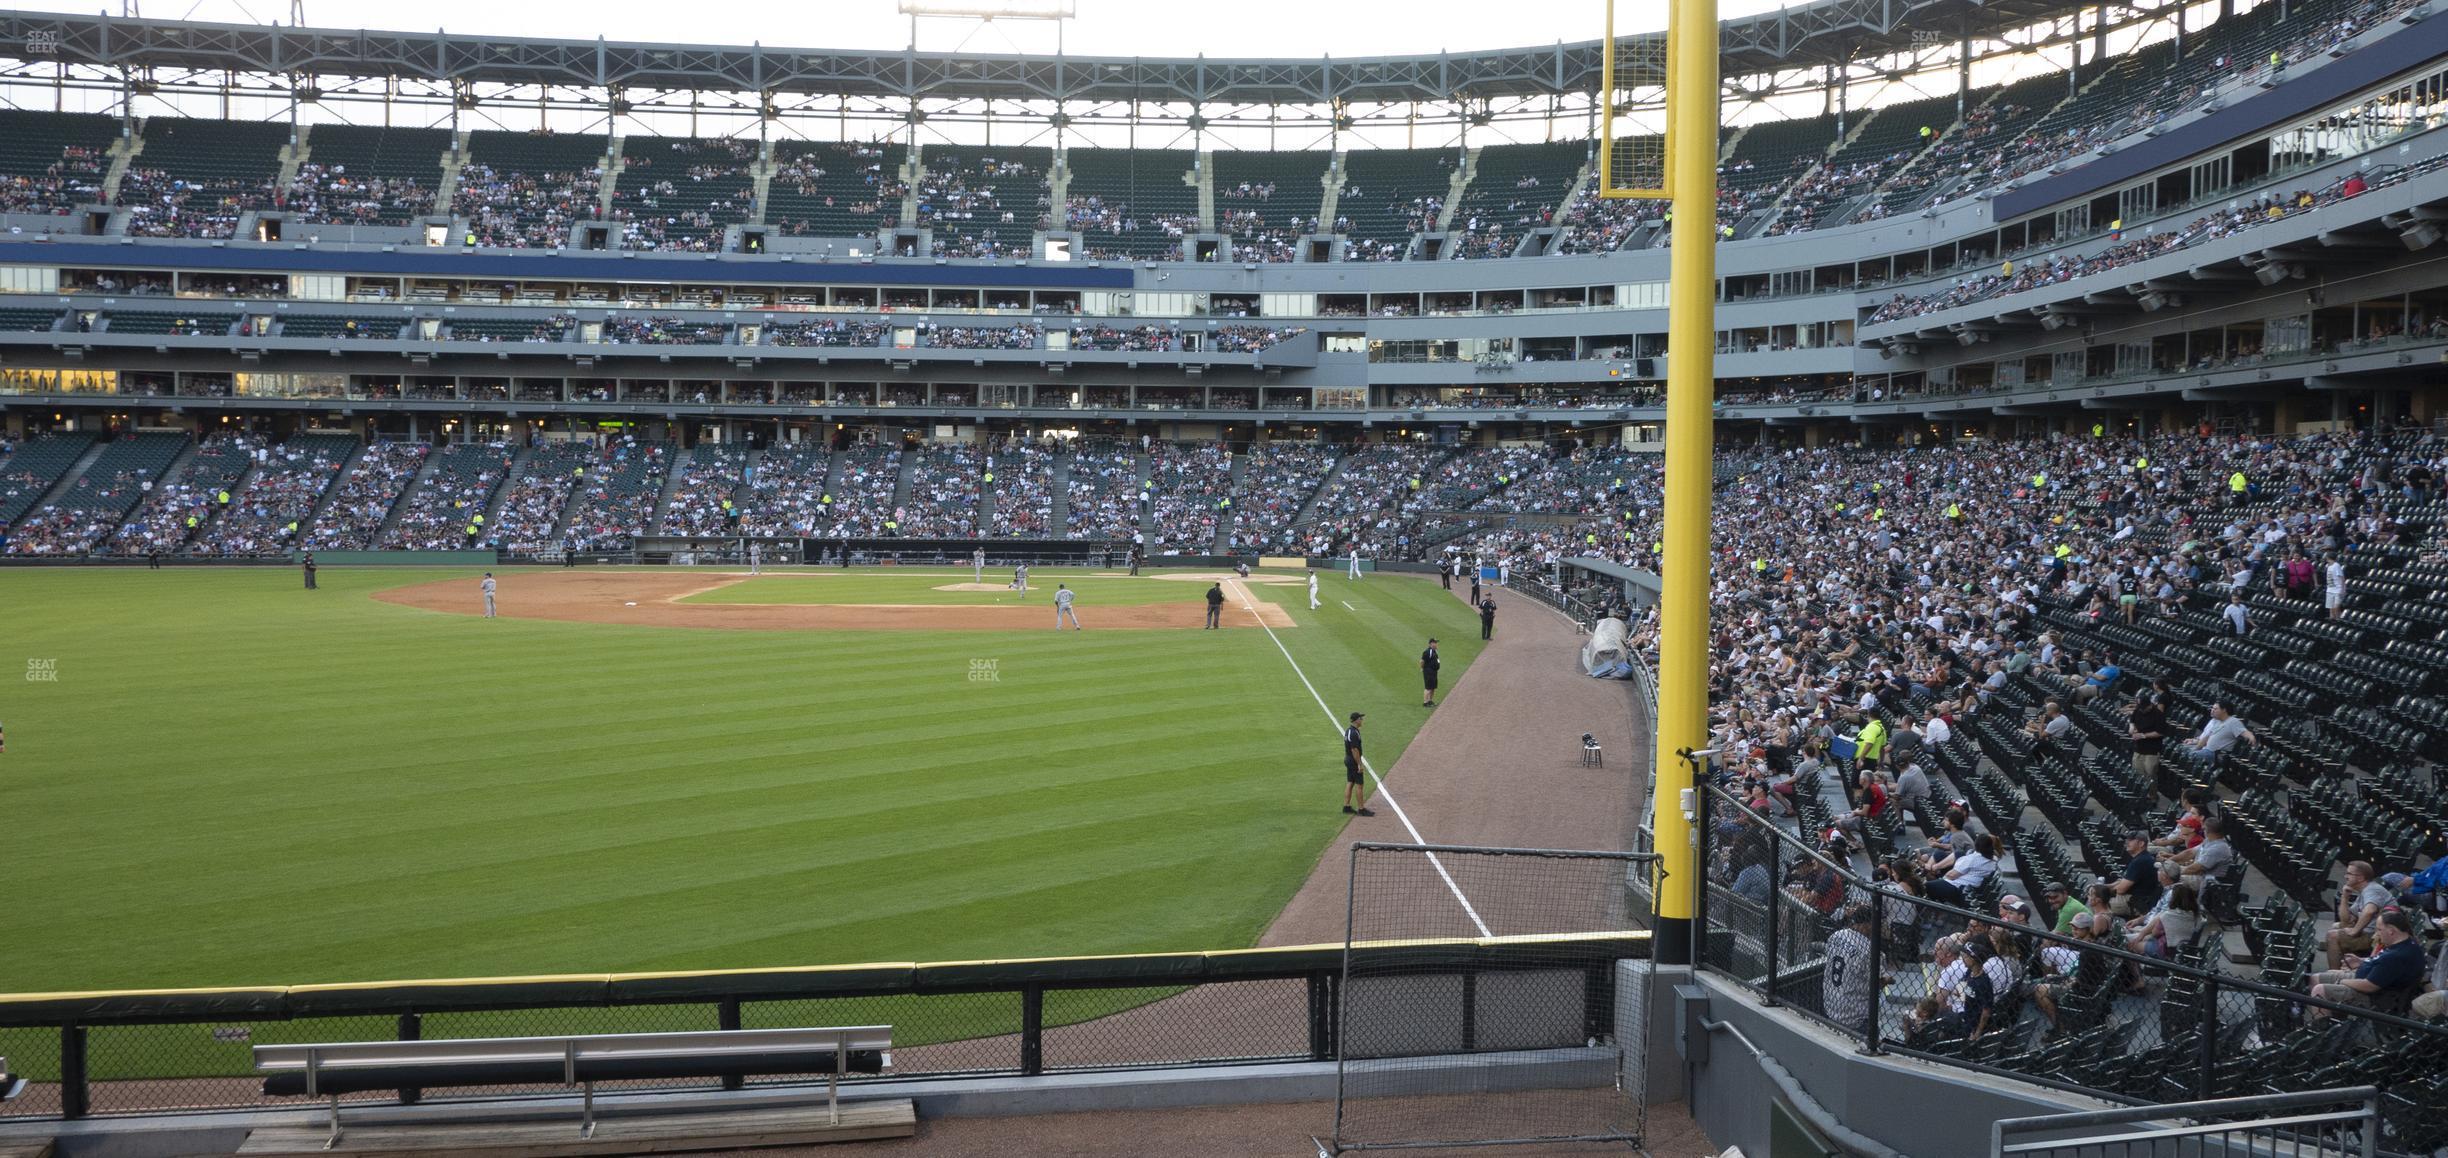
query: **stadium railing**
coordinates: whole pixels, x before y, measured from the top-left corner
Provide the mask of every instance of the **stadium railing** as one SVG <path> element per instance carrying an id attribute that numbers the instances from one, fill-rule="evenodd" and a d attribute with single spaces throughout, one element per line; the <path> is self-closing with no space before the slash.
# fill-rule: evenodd
<path id="1" fill-rule="evenodd" d="M 1999 1120 L 1993 1124 L 1990 1158 L 2091 1158 L 2112 1148 L 2122 1158 L 2177 1158 L 2181 1155 L 2301 1153 L 2374 1158 L 2379 1135 L 2380 1101 L 2378 1089 L 2363 1087 L 2221 1099 L 2212 1101 Z M 2034 1139 L 2034 1135 L 2057 1135 L 2076 1131 L 2077 1137 Z M 2190 1125 L 2160 1125 L 2172 1119 L 2191 1119 Z"/>
<path id="2" fill-rule="evenodd" d="M 2068 937 L 1998 916 L 1994 879 L 1983 912 L 1937 902 L 1874 882 L 1713 783 L 1703 785 L 1699 862 L 1707 881 L 1698 899 L 1699 968 L 1726 977 L 1758 995 L 1763 1006 L 1785 1006 L 1854 1042 L 1867 1054 L 1895 1054 L 2140 1106 L 2371 1083 L 2389 1094 L 2388 1131 L 2397 1139 L 2440 1139 L 2448 1119 L 2438 1077 L 2448 1066 L 2448 1023 L 2424 1022 L 2258 983 L 2221 970 L 2222 933 L 2202 937 L 2197 948 L 2165 959 L 2132 953 L 2112 943 Z M 1998 998 L 1999 1025 L 1968 1039 L 1940 1019 L 1916 1018 L 1914 1003 L 1933 994 L 1939 969 L 1923 945 L 1934 932 L 1966 929 L 1968 921 L 2006 930 L 2028 950 L 2016 988 Z M 1856 903 L 1870 908 L 1869 960 L 1880 975 L 1860 1009 L 1829 1014 L 1823 979 L 1835 914 Z M 2056 1022 L 2043 1017 L 2030 993 L 2047 949 L 2072 949 L 2078 968 L 2058 981 Z M 1756 865 L 1764 871 L 1764 902 L 1738 893 L 1740 870 Z M 1839 900 L 1832 911 L 1787 889 L 1806 881 Z M 2385 1153 L 2420 1152 L 2441 1142 L 2385 1149 Z"/>
<path id="3" fill-rule="evenodd" d="M 1329 1061 L 1336 1056 L 1337 992 L 1347 964 L 1346 945 L 1334 944 L 1155 954 L 933 963 L 882 963 L 706 971 L 0 996 L 0 1046 L 30 1085 L 23 1098 L 0 1104 L 0 1120 L 261 1110 L 298 1105 L 265 1097 L 251 1059 L 254 1045 L 890 1024 L 896 1040 L 889 1081 Z M 1559 970 L 1559 948 L 1576 976 L 1611 977 L 1613 962 L 1647 957 L 1648 933 L 1629 931 L 1579 935 L 1420 940 L 1349 947 L 1363 964 L 1376 955 L 1417 975 Z M 659 1079 L 606 1084 L 605 1093 L 701 1092 L 721 1086 L 702 1079 Z M 463 1089 L 454 1101 L 562 1096 L 561 1087 L 499 1085 Z M 346 1096 L 367 1101 L 433 1101 L 417 1092 L 377 1091 Z M 1612 1003 L 1611 984 L 1586 985 L 1585 1000 Z M 787 1087 L 805 1078 L 748 1084 Z"/>

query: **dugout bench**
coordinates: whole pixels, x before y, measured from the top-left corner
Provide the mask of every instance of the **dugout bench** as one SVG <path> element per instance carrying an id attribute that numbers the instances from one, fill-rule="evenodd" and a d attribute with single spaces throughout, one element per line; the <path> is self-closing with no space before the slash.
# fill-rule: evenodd
<path id="1" fill-rule="evenodd" d="M 864 1026 L 542 1037 L 259 1045 L 252 1052 L 266 1095 L 329 1098 L 330 1114 L 326 1151 L 338 1145 L 343 1136 L 339 1102 L 343 1095 L 381 1090 L 506 1085 L 564 1085 L 583 1092 L 579 1140 L 595 1134 L 594 1089 L 597 1082 L 824 1074 L 827 1086 L 825 1113 L 829 1125 L 841 1126 L 840 1082 L 847 1074 L 878 1074 L 889 1064 L 890 1026 Z"/>

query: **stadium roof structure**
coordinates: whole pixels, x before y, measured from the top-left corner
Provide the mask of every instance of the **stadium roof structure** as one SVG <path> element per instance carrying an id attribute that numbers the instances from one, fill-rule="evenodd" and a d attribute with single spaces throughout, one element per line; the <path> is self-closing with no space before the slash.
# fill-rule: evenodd
<path id="1" fill-rule="evenodd" d="M 973 99 L 1149 104 L 1318 106 L 1591 97 L 1601 83 L 1600 41 L 1429 55 L 1286 58 L 1122 57 L 840 50 L 492 37 L 448 33 L 303 28 L 11 11 L 0 12 L 0 59 L 19 61 L 11 79 L 32 84 L 33 70 L 108 69 L 128 77 L 158 69 L 285 79 L 298 88 L 315 78 L 388 78 L 465 90 L 473 85 L 536 85 L 577 89 L 724 92 L 764 101 L 811 95 L 908 102 Z M 2181 3 L 2090 8 L 2070 0 L 1821 0 L 1815 3 L 1723 22 L 1724 72 L 1734 90 L 1747 95 L 1819 87 L 1830 70 L 1853 69 L 1855 77 L 1938 70 L 1960 58 L 2030 50 L 2175 13 Z M 1627 44 L 1662 41 L 1662 32 L 1624 36 Z"/>

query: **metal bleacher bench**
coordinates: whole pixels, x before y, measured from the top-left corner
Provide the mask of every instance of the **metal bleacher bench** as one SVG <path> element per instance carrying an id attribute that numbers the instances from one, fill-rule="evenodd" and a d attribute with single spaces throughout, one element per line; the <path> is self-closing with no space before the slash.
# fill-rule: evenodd
<path id="1" fill-rule="evenodd" d="M 890 1026 L 865 1026 L 514 1038 L 257 1045 L 252 1052 L 266 1095 L 329 1098 L 331 1107 L 329 1149 L 341 1140 L 340 1098 L 347 1094 L 379 1090 L 461 1086 L 562 1085 L 582 1089 L 584 1099 L 579 1138 L 589 1138 L 594 1132 L 594 1084 L 609 1081 L 825 1074 L 828 1116 L 840 1122 L 840 1079 L 849 1073 L 879 1073 L 889 1064 Z"/>

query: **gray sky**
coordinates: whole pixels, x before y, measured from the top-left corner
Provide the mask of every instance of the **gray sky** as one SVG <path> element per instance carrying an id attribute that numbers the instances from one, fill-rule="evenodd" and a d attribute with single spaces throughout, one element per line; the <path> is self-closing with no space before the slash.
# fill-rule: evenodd
<path id="1" fill-rule="evenodd" d="M 1524 46 L 1598 38 L 1602 25 L 1601 0 L 1509 0 L 1497 5 L 1430 0 L 1240 0 L 1224 4 L 1177 4 L 1155 0 L 1076 0 L 1077 14 L 1063 30 L 1066 51 L 1087 55 L 1208 56 L 1360 56 Z M 908 46 L 910 25 L 893 0 L 824 0 L 784 6 L 725 0 L 683 6 L 642 0 L 531 0 L 507 5 L 494 0 L 433 0 L 415 5 L 348 0 L 305 0 L 308 24 L 512 36 L 740 44 L 754 41 L 784 47 L 896 49 Z M 973 21 L 922 21 L 920 48 L 938 50 L 1051 52 L 1055 41 L 1047 24 L 1026 22 L 979 29 Z M 287 21 L 283 0 L 142 0 L 146 17 L 242 22 Z M 1618 23 L 1627 32 L 1663 27 L 1663 0 L 1619 0 Z M 85 12 L 118 7 L 116 0 L 21 0 L 20 8 Z M 1770 0 L 1720 0 L 1723 16 L 1776 9 Z"/>

